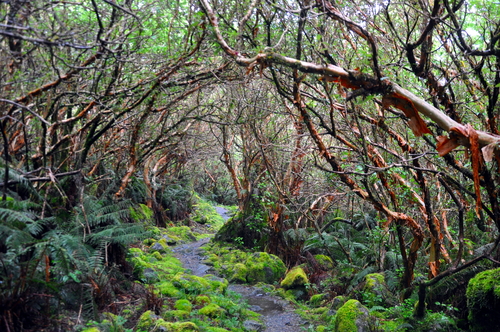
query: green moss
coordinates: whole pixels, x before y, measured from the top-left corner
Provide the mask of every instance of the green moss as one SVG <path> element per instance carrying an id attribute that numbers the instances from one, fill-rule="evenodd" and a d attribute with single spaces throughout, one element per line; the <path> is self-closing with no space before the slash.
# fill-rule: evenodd
<path id="1" fill-rule="evenodd" d="M 233 274 L 229 279 L 230 282 L 239 283 L 246 283 L 247 281 L 248 270 L 245 264 L 240 263 L 236 263 L 238 264 L 233 265 L 232 270 L 233 270 Z"/>
<path id="2" fill-rule="evenodd" d="M 139 204 L 138 206 L 132 207 L 129 208 L 130 212 L 130 216 L 133 220 L 135 222 L 143 222 L 150 223 L 154 223 L 153 212 L 150 208 L 143 204 Z"/>
<path id="3" fill-rule="evenodd" d="M 138 248 L 129 248 L 127 260 L 133 267 L 133 273 L 135 278 L 142 281 L 148 281 L 148 276 L 144 274 L 144 271 L 148 269 L 153 270 L 153 265 L 149 262 L 149 258 L 145 255 L 143 251 Z"/>
<path id="4" fill-rule="evenodd" d="M 194 241 L 197 239 L 196 237 L 188 226 L 177 226 L 175 227 L 170 227 L 166 229 L 166 234 L 171 238 L 180 242 L 189 242 Z"/>
<path id="5" fill-rule="evenodd" d="M 318 263 L 323 269 L 328 270 L 332 270 L 334 269 L 334 265 L 333 261 L 329 256 L 323 255 L 315 255 L 314 257 Z"/>
<path id="6" fill-rule="evenodd" d="M 364 304 L 370 307 L 377 306 L 392 307 L 399 302 L 398 301 L 394 294 L 389 291 L 385 283 L 385 279 L 383 274 L 379 273 L 373 273 L 365 276 L 365 283 L 362 291 L 363 301 Z"/>
<path id="7" fill-rule="evenodd" d="M 381 319 L 380 321 L 381 327 L 383 331 L 401 331 L 400 326 L 405 323 L 403 323 L 397 320 L 393 320 Z"/>
<path id="8" fill-rule="evenodd" d="M 309 282 L 308 278 L 305 272 L 300 266 L 296 266 L 291 270 L 287 273 L 285 277 L 281 283 L 281 286 L 286 289 L 288 289 L 295 288 L 299 286 L 303 286 Z"/>
<path id="9" fill-rule="evenodd" d="M 213 264 L 215 262 L 219 261 L 219 259 L 220 259 L 218 255 L 211 253 L 213 254 L 209 254 L 207 258 L 207 261 L 211 262 Z"/>
<path id="10" fill-rule="evenodd" d="M 169 255 L 163 256 L 156 251 L 146 254 L 140 248 L 130 248 L 128 254 L 127 260 L 133 267 L 134 277 L 143 282 L 150 283 L 159 280 L 164 280 L 166 274 L 174 274 L 183 271 L 181 262 L 176 258 Z"/>
<path id="11" fill-rule="evenodd" d="M 250 255 L 245 263 L 247 267 L 248 271 L 247 280 L 251 283 L 261 282 L 272 283 L 282 277 L 282 276 L 286 270 L 284 263 L 276 256 L 263 252 L 258 252 Z"/>
<path id="12" fill-rule="evenodd" d="M 211 300 L 209 296 L 205 295 L 199 295 L 195 297 L 194 302 L 195 304 L 200 305 L 205 305 L 211 303 Z"/>
<path id="13" fill-rule="evenodd" d="M 191 331 L 198 331 L 199 329 L 195 323 L 191 322 L 175 322 L 177 323 L 166 322 L 164 319 L 160 318 L 151 311 L 145 311 L 140 317 L 136 326 L 135 331 L 139 332 L 160 331 L 174 332 Z"/>
<path id="14" fill-rule="evenodd" d="M 329 308 L 325 307 L 318 307 L 320 308 L 315 308 L 310 311 L 314 314 L 318 314 L 320 315 L 324 314 L 324 313 L 329 311 Z"/>
<path id="15" fill-rule="evenodd" d="M 305 287 L 301 286 L 298 286 L 298 287 L 286 290 L 285 292 L 285 296 L 284 297 L 290 301 L 303 300 L 304 300 L 307 295 L 307 293 Z"/>
<path id="16" fill-rule="evenodd" d="M 181 300 L 177 300 L 174 305 L 174 308 L 178 310 L 182 310 L 186 311 L 191 312 L 193 306 L 189 300 L 185 299 L 179 299 Z"/>
<path id="17" fill-rule="evenodd" d="M 174 286 L 172 282 L 168 281 L 162 281 L 162 282 L 155 284 L 155 289 L 156 287 L 157 292 L 168 297 L 178 298 L 182 294 L 180 290 Z"/>
<path id="18" fill-rule="evenodd" d="M 197 325 L 195 323 L 191 322 L 177 322 L 179 323 L 175 323 L 171 324 L 171 332 L 175 332 L 192 331 L 199 331 L 199 329 Z"/>
<path id="19" fill-rule="evenodd" d="M 335 327 L 334 332 L 357 332 L 358 330 L 357 322 L 363 315 L 368 314 L 368 310 L 362 306 L 360 302 L 356 300 L 353 299 L 349 300 L 338 310 L 334 321 Z"/>
<path id="20" fill-rule="evenodd" d="M 190 311 L 182 310 L 168 310 L 170 311 L 166 311 L 163 315 L 163 318 L 166 320 L 175 320 L 180 319 L 180 320 L 184 319 L 190 315 Z"/>
<path id="21" fill-rule="evenodd" d="M 500 320 L 498 320 L 498 312 L 500 312 L 500 268 L 497 269 L 489 270 L 479 273 L 473 278 L 469 282 L 466 293 L 467 299 L 467 306 L 469 310 L 469 321 L 471 324 L 471 331 L 495 331 L 500 330 Z"/>
<path id="22" fill-rule="evenodd" d="M 348 299 L 346 297 L 342 296 L 337 296 L 332 300 L 331 307 L 333 310 L 337 310 L 342 306 L 343 306 Z"/>
<path id="23" fill-rule="evenodd" d="M 325 332 L 327 331 L 327 327 L 322 325 L 318 325 L 316 328 L 316 332 Z"/>
<path id="24" fill-rule="evenodd" d="M 199 310 L 199 313 L 202 315 L 207 316 L 211 318 L 217 318 L 223 316 L 225 312 L 225 310 L 218 305 L 214 303 L 210 303 Z"/>
<path id="25" fill-rule="evenodd" d="M 194 205 L 194 211 L 191 216 L 193 220 L 198 223 L 205 224 L 209 224 L 216 230 L 220 229 L 224 225 L 225 221 L 216 210 L 215 206 L 210 202 L 208 200 L 204 199 L 199 196 L 195 194 L 193 198 L 197 201 Z"/>
<path id="26" fill-rule="evenodd" d="M 167 252 L 169 246 L 165 238 L 160 238 L 157 242 L 152 245 L 151 248 L 158 251 L 163 253 Z M 161 246 L 161 248 L 158 247 Z"/>
<path id="27" fill-rule="evenodd" d="M 215 327 L 208 327 L 204 330 L 207 332 L 231 332 L 228 330 L 223 328 Z"/>
<path id="28" fill-rule="evenodd" d="M 383 275 L 379 273 L 373 273 L 365 276 L 365 283 L 366 281 L 365 287 L 371 288 L 371 289 L 378 286 L 383 285 L 385 284 L 385 280 L 384 275 Z"/>
<path id="29" fill-rule="evenodd" d="M 152 256 L 158 260 L 159 261 L 161 261 L 163 258 L 161 254 L 157 251 L 156 251 L 152 253 Z"/>
<path id="30" fill-rule="evenodd" d="M 155 321 L 157 320 L 157 316 L 150 310 L 149 310 L 145 312 L 140 316 L 136 326 L 136 331 L 139 332 L 149 331 L 153 326 L 154 328 Z"/>
<path id="31" fill-rule="evenodd" d="M 212 276 L 208 275 L 204 277 L 195 276 L 182 273 L 178 273 L 172 278 L 172 282 L 175 287 L 182 289 L 185 293 L 190 294 L 195 294 L 208 293 L 214 291 L 224 293 L 228 285 L 227 280 L 222 279 Z"/>
<path id="32" fill-rule="evenodd" d="M 317 306 L 320 305 L 323 300 L 325 296 L 325 294 L 316 294 L 310 297 L 309 304 L 313 306 Z"/>
<path id="33" fill-rule="evenodd" d="M 82 332 L 101 332 L 98 328 L 94 327 L 89 327 L 91 328 L 86 328 L 81 331 Z"/>
<path id="34" fill-rule="evenodd" d="M 262 252 L 248 253 L 237 249 L 224 247 L 219 244 L 210 244 L 205 247 L 207 253 L 209 253 L 208 260 L 218 273 L 223 276 L 234 282 L 243 282 L 254 283 L 263 282 L 271 284 L 282 278 L 286 270 L 284 263 L 277 256 Z"/>

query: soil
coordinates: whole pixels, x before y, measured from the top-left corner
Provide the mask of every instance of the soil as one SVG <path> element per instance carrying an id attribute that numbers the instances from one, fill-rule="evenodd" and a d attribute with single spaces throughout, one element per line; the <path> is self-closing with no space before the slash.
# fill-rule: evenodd
<path id="1" fill-rule="evenodd" d="M 294 306 L 280 297 L 270 294 L 255 286 L 248 285 L 230 284 L 228 289 L 237 293 L 241 294 L 243 299 L 250 305 L 250 309 L 261 314 L 265 326 L 262 328 L 256 328 L 256 330 L 266 332 L 287 332 L 304 331 L 308 323 L 294 312 Z M 203 259 L 203 251 L 201 247 L 210 241 L 210 237 L 201 240 L 177 246 L 173 250 L 174 255 L 183 263 L 184 268 L 191 271 L 192 275 L 202 276 L 206 274 L 215 274 L 210 266 L 201 263 Z M 227 212 L 224 208 L 218 207 L 217 212 L 226 219 L 228 218 Z"/>

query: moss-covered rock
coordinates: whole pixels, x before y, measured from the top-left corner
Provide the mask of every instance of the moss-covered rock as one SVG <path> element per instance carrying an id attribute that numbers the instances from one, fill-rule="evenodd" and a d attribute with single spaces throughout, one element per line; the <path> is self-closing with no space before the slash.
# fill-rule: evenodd
<path id="1" fill-rule="evenodd" d="M 168 320 L 166 321 L 179 320 L 183 320 L 187 318 L 190 314 L 190 311 L 182 310 L 168 310 L 170 311 L 166 311 L 163 315 L 163 319 Z"/>
<path id="2" fill-rule="evenodd" d="M 237 283 L 245 283 L 247 282 L 248 270 L 245 264 L 241 263 L 237 263 L 233 265 L 233 274 L 229 279 L 230 282 Z"/>
<path id="3" fill-rule="evenodd" d="M 199 314 L 210 317 L 211 318 L 215 318 L 223 316 L 225 314 L 225 310 L 218 305 L 214 303 L 210 303 L 199 310 Z"/>
<path id="4" fill-rule="evenodd" d="M 145 312 L 140 316 L 135 329 L 138 332 L 146 332 L 153 328 L 154 327 L 156 322 L 160 317 L 156 315 L 150 310 L 149 310 Z"/>
<path id="5" fill-rule="evenodd" d="M 331 305 L 331 309 L 336 310 L 337 310 L 341 307 L 346 303 L 348 299 L 344 296 L 337 296 L 332 300 Z"/>
<path id="6" fill-rule="evenodd" d="M 296 266 L 289 271 L 284 278 L 281 283 L 281 286 L 286 289 L 290 289 L 300 287 L 305 285 L 309 283 L 309 282 L 308 278 L 305 272 L 300 266 Z"/>
<path id="7" fill-rule="evenodd" d="M 319 255 L 315 255 L 314 257 L 319 265 L 321 266 L 321 268 L 327 271 L 329 271 L 334 269 L 334 265 L 333 260 L 329 257 L 325 255 L 323 255 L 317 254 Z"/>
<path id="8" fill-rule="evenodd" d="M 213 243 L 206 246 L 206 250 L 208 257 L 204 263 L 212 265 L 219 274 L 227 278 L 232 282 L 239 283 L 255 283 L 262 282 L 272 284 L 282 278 L 286 270 L 286 267 L 279 257 L 263 252 L 248 253 L 244 251 L 233 248 L 223 247 L 218 244 Z"/>
<path id="9" fill-rule="evenodd" d="M 166 253 L 168 249 L 168 245 L 165 239 L 161 239 L 155 242 L 150 246 L 149 251 L 152 252 Z"/>
<path id="10" fill-rule="evenodd" d="M 343 306 L 339 308 L 335 317 L 334 322 L 335 327 L 334 330 L 336 332 L 362 332 L 369 331 L 369 312 L 367 308 L 362 305 L 359 301 L 352 299 L 346 302 Z"/>
<path id="11" fill-rule="evenodd" d="M 466 292 L 469 315 L 468 317 L 471 331 L 500 331 L 500 321 L 498 317 L 500 310 L 500 268 L 497 269 L 489 270 L 478 273 L 475 277 L 470 280 Z"/>
<path id="12" fill-rule="evenodd" d="M 385 278 L 383 274 L 379 273 L 373 273 L 365 276 L 364 285 L 362 289 L 363 301 L 366 305 L 371 306 L 379 306 L 390 307 L 394 306 L 397 302 L 396 297 L 389 291 L 385 282 Z"/>
<path id="13" fill-rule="evenodd" d="M 181 290 L 174 286 L 173 282 L 166 280 L 168 281 L 162 281 L 156 284 L 155 287 L 158 293 L 168 297 L 176 298 L 180 297 L 182 293 Z"/>
<path id="14" fill-rule="evenodd" d="M 171 330 L 166 330 L 168 331 L 175 332 L 194 331 L 199 331 L 199 329 L 197 325 L 195 323 L 191 322 L 179 322 L 177 323 L 172 323 L 170 327 Z"/>
<path id="15" fill-rule="evenodd" d="M 135 330 L 136 332 L 163 331 L 172 332 L 195 331 L 199 331 L 198 327 L 195 323 L 191 322 L 179 322 L 171 323 L 173 322 L 168 322 L 156 315 L 151 311 L 145 311 L 140 317 L 136 326 Z"/>
<path id="16" fill-rule="evenodd" d="M 183 310 L 189 312 L 191 312 L 193 306 L 189 300 L 185 299 L 180 299 L 176 301 L 174 305 L 174 308 L 178 310 Z"/>
<path id="17" fill-rule="evenodd" d="M 175 238 L 179 239 L 179 241 L 183 242 L 187 242 L 196 241 L 197 239 L 196 237 L 188 226 L 179 226 L 175 227 L 170 227 L 166 229 L 166 235 L 171 238 Z"/>
<path id="18" fill-rule="evenodd" d="M 247 267 L 248 271 L 247 279 L 249 283 L 255 283 L 259 282 L 272 283 L 281 278 L 286 270 L 284 263 L 277 256 L 262 252 L 257 252 L 250 255 L 245 263 Z"/>
<path id="19" fill-rule="evenodd" d="M 228 284 L 227 280 L 210 275 L 202 277 L 181 273 L 177 273 L 172 279 L 172 284 L 177 288 L 182 290 L 188 294 L 198 294 L 207 293 L 215 291 L 221 293 L 225 293 L 227 288 Z"/>
<path id="20" fill-rule="evenodd" d="M 326 296 L 326 294 L 316 294 L 312 296 L 311 297 L 309 300 L 309 304 L 312 306 L 318 306 L 322 303 Z"/>
<path id="21" fill-rule="evenodd" d="M 165 274 L 173 274 L 183 270 L 181 262 L 177 259 L 169 255 L 163 256 L 157 251 L 146 253 L 138 248 L 129 248 L 127 260 L 133 267 L 133 273 L 135 278 L 143 282 L 151 283 L 161 280 Z"/>
<path id="22" fill-rule="evenodd" d="M 197 305 L 205 305 L 211 303 L 211 300 L 209 296 L 205 295 L 199 295 L 195 297 L 194 302 Z"/>

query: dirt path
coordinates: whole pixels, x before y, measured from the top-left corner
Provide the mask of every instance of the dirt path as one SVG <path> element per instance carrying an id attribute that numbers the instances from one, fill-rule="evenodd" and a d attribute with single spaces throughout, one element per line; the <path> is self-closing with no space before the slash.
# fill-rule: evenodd
<path id="1" fill-rule="evenodd" d="M 247 285 L 230 284 L 228 288 L 232 291 L 240 293 L 250 306 L 250 309 L 262 315 L 265 327 L 257 328 L 254 329 L 258 331 L 269 332 L 293 332 L 304 331 L 307 322 L 295 313 L 293 306 L 281 298 L 267 293 L 258 287 Z M 193 275 L 201 276 L 213 272 L 209 266 L 202 263 L 203 257 L 203 250 L 199 248 L 210 241 L 209 237 L 198 241 L 185 244 L 173 248 L 173 253 L 183 264 L 184 268 L 189 269 Z M 225 212 L 217 208 L 219 213 L 224 216 L 221 212 Z"/>

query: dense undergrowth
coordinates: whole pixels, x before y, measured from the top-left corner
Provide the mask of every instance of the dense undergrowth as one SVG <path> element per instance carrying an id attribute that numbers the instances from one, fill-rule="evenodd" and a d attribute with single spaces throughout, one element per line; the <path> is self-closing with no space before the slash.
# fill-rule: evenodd
<path id="1" fill-rule="evenodd" d="M 231 230 L 227 223 L 216 211 L 213 203 L 181 185 L 164 188 L 160 196 L 161 208 L 168 217 L 161 222 L 167 227 L 158 227 L 158 214 L 141 200 L 141 183 L 136 182 L 127 199 L 113 200 L 103 192 L 101 200 L 91 195 L 83 195 L 81 203 L 69 208 L 55 208 L 57 199 L 51 206 L 33 192 L 30 200 L 14 194 L 0 201 L 0 314 L 2 327 L 9 331 L 85 331 L 89 332 L 128 331 L 247 331 L 245 323 L 260 319 L 238 296 L 227 289 L 228 283 L 257 283 L 267 291 L 293 302 L 298 311 L 309 324 L 303 327 L 309 331 L 393 331 L 452 331 L 475 329 L 467 321 L 477 321 L 478 313 L 484 313 L 484 301 L 496 301 L 495 281 L 476 281 L 468 294 L 468 304 L 457 302 L 464 299 L 468 281 L 478 273 L 492 267 L 487 264 L 477 265 L 431 287 L 428 298 L 426 317 L 416 319 L 417 288 L 403 301 L 398 281 L 401 276 L 401 259 L 396 247 L 379 246 L 387 242 L 388 232 L 378 227 L 371 215 L 353 226 L 335 222 L 320 234 L 311 229 L 300 228 L 283 232 L 282 240 L 295 254 L 293 263 L 288 254 L 281 258 L 261 251 L 256 247 L 246 248 L 243 237 L 226 234 L 232 243 L 211 241 L 205 248 L 205 264 L 211 265 L 216 274 L 199 277 L 191 275 L 172 254 L 172 246 L 206 237 L 220 230 Z M 425 277 L 417 274 L 415 287 Z M 467 305 L 476 316 L 467 317 Z M 262 231 L 263 244 L 269 234 Z"/>

